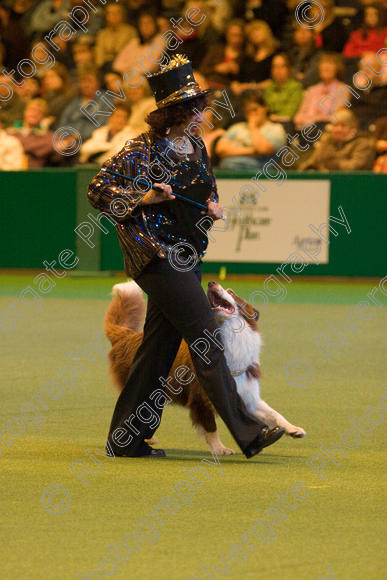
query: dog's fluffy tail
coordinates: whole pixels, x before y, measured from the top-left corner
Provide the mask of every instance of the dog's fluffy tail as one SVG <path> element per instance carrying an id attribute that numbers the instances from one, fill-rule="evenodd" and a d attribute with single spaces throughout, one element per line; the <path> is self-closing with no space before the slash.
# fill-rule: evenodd
<path id="1" fill-rule="evenodd" d="M 138 332 L 141 330 L 145 316 L 146 305 L 141 288 L 133 281 L 129 282 L 117 284 L 112 288 L 113 299 L 108 308 L 105 315 L 104 326 L 105 333 L 112 345 L 122 337 L 123 333 L 131 332 Z"/>

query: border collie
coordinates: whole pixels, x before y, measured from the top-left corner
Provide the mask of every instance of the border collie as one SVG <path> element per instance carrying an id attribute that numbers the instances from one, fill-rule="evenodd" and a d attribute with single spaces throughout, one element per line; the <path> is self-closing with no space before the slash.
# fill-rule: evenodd
<path id="1" fill-rule="evenodd" d="M 236 383 L 238 392 L 251 415 L 268 425 L 269 429 L 279 426 L 290 436 L 296 438 L 303 437 L 306 433 L 303 428 L 293 425 L 260 398 L 260 373 L 259 358 L 262 342 L 257 323 L 259 312 L 245 300 L 234 293 L 232 289 L 225 290 L 222 286 L 214 282 L 209 282 L 207 296 L 220 329 L 220 337 L 224 347 L 225 358 Z M 141 330 L 145 316 L 146 305 L 141 288 L 133 281 L 114 285 L 113 298 L 106 312 L 104 330 L 113 347 L 109 351 L 110 371 L 113 383 L 120 393 L 124 388 L 134 356 L 141 343 L 143 334 Z M 203 435 L 211 450 L 218 455 L 233 455 L 233 450 L 224 446 L 218 435 L 215 419 L 216 412 L 207 395 L 197 379 L 187 343 L 183 340 L 169 374 L 172 391 L 167 393 L 172 402 L 189 408 L 192 422 L 199 434 Z M 190 369 L 195 376 L 194 380 L 181 388 L 181 384 L 176 381 L 173 370 L 183 364 Z M 155 438 L 147 442 L 155 443 Z"/>

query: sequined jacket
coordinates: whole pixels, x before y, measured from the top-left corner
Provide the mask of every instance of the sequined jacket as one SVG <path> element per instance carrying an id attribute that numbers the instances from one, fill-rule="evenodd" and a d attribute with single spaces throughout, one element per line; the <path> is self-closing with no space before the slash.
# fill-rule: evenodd
<path id="1" fill-rule="evenodd" d="M 157 254 L 163 258 L 167 258 L 167 253 L 163 245 L 156 235 L 150 235 L 145 226 L 144 221 L 143 206 L 139 205 L 141 198 L 139 191 L 142 185 L 135 189 L 132 182 L 118 176 L 107 173 L 106 169 L 134 178 L 142 176 L 148 179 L 148 170 L 153 143 L 150 133 L 143 133 L 134 139 L 127 142 L 120 152 L 111 158 L 102 165 L 101 169 L 91 182 L 88 189 L 88 199 L 92 206 L 102 212 L 115 225 L 123 254 L 126 274 L 133 278 L 137 277 L 150 260 Z M 218 195 L 214 176 L 209 166 L 213 184 L 207 201 L 218 201 Z M 200 142 L 203 146 L 202 153 L 205 160 L 209 164 L 207 153 L 203 142 Z"/>

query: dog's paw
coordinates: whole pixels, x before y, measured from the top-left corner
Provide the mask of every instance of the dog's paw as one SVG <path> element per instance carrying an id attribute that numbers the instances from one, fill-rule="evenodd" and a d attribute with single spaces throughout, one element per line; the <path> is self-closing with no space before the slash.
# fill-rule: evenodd
<path id="1" fill-rule="evenodd" d="M 306 435 L 306 431 L 302 428 L 301 427 L 293 426 L 292 429 L 287 432 L 288 435 L 294 438 L 301 438 L 305 436 Z"/>
<path id="2" fill-rule="evenodd" d="M 226 447 L 222 445 L 223 446 L 215 446 L 211 447 L 211 449 L 215 454 L 220 456 L 223 455 L 231 455 L 235 454 L 235 451 L 233 449 L 229 448 Z"/>

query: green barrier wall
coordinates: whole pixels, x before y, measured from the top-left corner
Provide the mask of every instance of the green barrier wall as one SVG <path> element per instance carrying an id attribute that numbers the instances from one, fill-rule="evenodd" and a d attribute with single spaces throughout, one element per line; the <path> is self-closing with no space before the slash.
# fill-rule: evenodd
<path id="1" fill-rule="evenodd" d="M 0 172 L 0 235 L 1 245 L 0 268 L 44 268 L 42 264 L 44 260 L 52 261 L 57 258 L 60 252 L 65 249 L 75 251 L 75 237 L 74 230 L 76 223 L 77 173 L 73 170 L 54 170 L 19 172 Z"/>
<path id="2" fill-rule="evenodd" d="M 54 260 L 64 248 L 74 251 L 79 258 L 78 270 L 86 271 L 123 270 L 122 256 L 113 226 L 106 220 L 101 221 L 110 232 L 106 235 L 91 221 L 87 214 L 98 215 L 88 203 L 86 196 L 87 184 L 97 171 L 97 167 L 83 166 L 69 169 L 48 169 L 23 172 L 0 172 L 1 222 L 1 251 L 0 268 L 29 268 L 44 269 L 43 260 Z M 351 236 L 340 238 L 340 244 L 331 243 L 329 265 L 309 265 L 302 274 L 307 275 L 382 277 L 385 273 L 383 246 L 387 208 L 387 176 L 364 172 L 353 174 L 334 173 L 330 174 L 310 174 L 288 173 L 288 179 L 305 179 L 310 180 L 331 179 L 331 215 L 337 215 L 337 206 L 342 205 L 352 229 Z M 275 271 L 279 264 L 229 262 L 203 262 L 203 272 L 217 272 L 225 264 L 229 273 L 269 274 Z M 89 237 L 93 248 L 75 234 L 74 229 L 83 222 L 88 222 L 95 232 Z M 219 178 L 250 179 L 251 174 L 216 172 Z"/>

